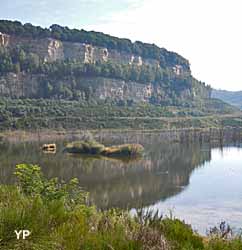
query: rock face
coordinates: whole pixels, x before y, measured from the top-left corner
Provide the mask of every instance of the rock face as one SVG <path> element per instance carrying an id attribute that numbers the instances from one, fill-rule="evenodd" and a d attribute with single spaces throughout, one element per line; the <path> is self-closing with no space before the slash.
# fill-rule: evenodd
<path id="1" fill-rule="evenodd" d="M 81 77 L 75 80 L 76 84 L 76 88 L 72 89 L 71 83 L 73 79 L 68 78 L 62 79 L 48 79 L 47 76 L 39 75 L 32 75 L 24 73 L 15 74 L 10 73 L 0 77 L 0 96 L 33 98 L 38 97 L 44 97 L 43 90 L 44 83 L 48 82 L 53 86 L 62 85 L 72 90 L 72 92 L 79 91 L 80 96 L 86 99 L 90 97 L 104 100 L 109 98 L 117 100 L 131 100 L 137 102 L 148 102 L 151 97 L 159 96 L 159 99 L 166 95 L 161 87 L 154 85 L 148 82 L 144 84 L 130 81 L 100 77 Z M 46 62 L 53 62 L 58 60 L 73 59 L 86 63 L 107 62 L 126 65 L 134 65 L 139 66 L 146 65 L 159 68 L 160 64 L 158 60 L 146 58 L 139 56 L 101 47 L 93 46 L 89 44 L 79 43 L 63 42 L 55 39 L 49 38 L 40 39 L 36 40 L 28 37 L 12 36 L 0 33 L 0 46 L 8 48 L 13 48 L 18 46 L 22 46 L 30 52 L 35 53 Z M 208 90 L 202 85 L 192 90 L 188 89 L 181 90 L 179 94 L 181 99 L 192 98 L 198 96 L 205 98 L 209 98 L 210 94 Z M 189 67 L 185 68 L 180 64 L 170 66 L 170 72 L 175 76 L 179 77 L 191 74 Z"/>
<path id="2" fill-rule="evenodd" d="M 102 77 L 94 77 L 90 78 L 83 78 L 79 79 L 79 89 L 85 89 L 85 86 L 89 86 L 89 91 L 95 98 L 104 100 L 109 98 L 119 100 L 132 100 L 138 102 L 147 102 L 148 100 L 151 96 L 154 91 L 151 84 L 147 85 L 141 84 L 134 82 L 128 82 L 121 80 L 104 78 Z"/>
<path id="3" fill-rule="evenodd" d="M 0 96 L 16 98 L 23 97 L 32 98 L 30 97 L 35 97 L 39 87 L 39 80 L 37 77 L 25 74 L 18 74 L 10 73 L 6 75 L 1 77 L 0 78 Z"/>
<path id="4" fill-rule="evenodd" d="M 63 44 L 59 41 L 51 39 L 50 38 L 48 45 L 47 56 L 44 58 L 48 61 L 55 61 L 59 59 L 63 59 L 64 57 L 63 48 Z"/>
<path id="5" fill-rule="evenodd" d="M 30 52 L 38 54 L 39 56 L 47 62 L 52 62 L 58 60 L 63 60 L 64 58 L 64 52 L 63 43 L 60 41 L 51 38 L 35 40 L 30 38 L 24 37 L 13 36 L 9 36 L 8 41 L 8 43 L 4 46 L 7 47 L 15 47 L 20 46 L 25 48 Z"/>
<path id="6" fill-rule="evenodd" d="M 87 98 L 90 96 L 95 99 L 100 99 L 105 100 L 109 98 L 117 100 L 132 100 L 136 102 L 147 102 L 151 96 L 156 91 L 151 84 L 141 84 L 134 82 L 128 82 L 121 80 L 107 78 L 101 77 L 81 77 L 76 80 L 76 88 L 81 94 L 82 98 Z M 41 75 L 17 74 L 11 73 L 7 75 L 0 77 L 0 96 L 17 98 L 21 97 L 32 98 L 38 97 L 42 97 L 41 85 L 45 81 L 45 77 Z M 53 80 L 53 84 L 57 85 L 61 84 L 64 86 L 69 87 L 72 79 L 65 79 L 63 80 Z"/>
<path id="7" fill-rule="evenodd" d="M 6 47 L 7 45 L 8 47 L 10 36 L 9 35 L 3 34 L 0 32 L 0 46 Z"/>
<path id="8" fill-rule="evenodd" d="M 0 34 L 0 44 L 6 47 L 27 46 L 29 51 L 37 54 L 48 62 L 52 62 L 58 60 L 71 59 L 75 59 L 80 60 L 85 63 L 106 62 L 110 62 L 118 64 L 136 65 L 141 66 L 144 64 L 159 67 L 159 61 L 152 59 L 143 59 L 142 57 L 135 55 L 117 51 L 115 50 L 109 50 L 106 48 L 93 46 L 89 44 L 79 43 L 64 42 L 50 38 L 34 40 L 23 37 L 13 36 L 9 36 L 4 34 Z"/>
<path id="9" fill-rule="evenodd" d="M 143 84 L 135 82 L 101 77 L 80 77 L 74 80 L 76 81 L 75 91 L 79 91 L 80 98 L 86 100 L 90 98 L 105 100 L 109 99 L 118 100 L 131 100 L 135 102 L 148 102 L 152 96 L 160 96 L 163 91 L 160 87 L 152 85 L 151 83 Z M 46 81 L 47 81 L 44 75 L 32 75 L 20 73 L 20 74 L 10 73 L 4 76 L 0 76 L 0 96 L 16 98 L 22 97 L 29 98 L 44 98 L 43 87 Z M 198 94 L 204 98 L 209 98 L 209 92 L 202 89 L 202 88 L 197 90 L 198 92 L 191 93 L 191 90 L 186 89 L 180 93 L 180 98 L 185 100 L 193 95 L 195 98 Z M 61 85 L 65 87 L 70 88 L 73 79 L 69 78 L 64 79 L 48 79 L 48 82 L 53 86 L 59 86 Z"/>

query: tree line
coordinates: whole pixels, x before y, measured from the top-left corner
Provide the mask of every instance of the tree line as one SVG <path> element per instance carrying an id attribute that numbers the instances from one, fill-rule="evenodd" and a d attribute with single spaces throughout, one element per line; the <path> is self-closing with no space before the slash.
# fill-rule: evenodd
<path id="1" fill-rule="evenodd" d="M 160 48 L 154 44 L 150 44 L 137 41 L 133 43 L 128 39 L 122 39 L 99 32 L 74 29 L 72 29 L 55 24 L 52 25 L 48 28 L 43 28 L 39 26 L 35 26 L 30 23 L 23 24 L 18 21 L 0 20 L 0 32 L 12 35 L 16 35 L 21 36 L 30 37 L 34 39 L 49 38 L 49 37 L 63 41 L 83 43 L 91 44 L 97 46 L 105 47 L 109 49 L 113 49 L 142 56 L 142 57 L 155 59 L 159 61 L 161 66 L 170 66 L 178 64 L 183 66 L 185 69 L 190 70 L 189 62 L 186 59 L 174 52 L 167 51 L 165 48 Z"/>
<path id="2" fill-rule="evenodd" d="M 170 69 L 147 65 L 137 66 L 139 65 L 130 65 L 107 62 L 98 62 L 91 64 L 76 60 L 70 59 L 52 62 L 45 62 L 38 54 L 30 52 L 19 47 L 14 48 L 10 50 L 2 47 L 0 47 L 0 74 L 12 72 L 17 73 L 24 72 L 34 74 L 44 74 L 50 76 L 48 77 L 61 78 L 67 76 L 81 77 L 82 76 L 98 76 L 138 82 L 146 84 L 148 83 L 159 84 L 165 81 L 168 85 L 174 82 L 174 75 Z M 187 76 L 183 80 L 181 76 L 179 76 L 180 82 L 183 87 L 190 85 L 187 81 Z"/>

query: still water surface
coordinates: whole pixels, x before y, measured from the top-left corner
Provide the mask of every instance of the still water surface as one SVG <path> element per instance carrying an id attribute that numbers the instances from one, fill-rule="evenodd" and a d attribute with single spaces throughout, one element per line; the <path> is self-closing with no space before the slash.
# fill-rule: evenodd
<path id="1" fill-rule="evenodd" d="M 100 208 L 106 209 L 112 207 L 127 208 L 133 212 L 136 208 L 159 209 L 160 213 L 168 214 L 172 211 L 173 216 L 183 219 L 201 233 L 205 233 L 207 228 L 214 226 L 224 220 L 234 227 L 242 228 L 242 150 L 241 145 L 228 145 L 222 148 L 214 147 L 210 145 L 195 143 L 183 145 L 177 143 L 165 144 L 154 139 L 144 140 L 145 152 L 144 158 L 133 160 L 101 159 L 67 155 L 62 153 L 64 142 L 59 142 L 57 154 L 44 154 L 40 149 L 40 143 L 20 143 L 14 144 L 0 143 L 0 183 L 10 183 L 14 181 L 13 174 L 15 163 L 32 163 L 41 165 L 46 176 L 51 177 L 58 177 L 65 180 L 77 177 L 84 188 L 88 191 L 93 202 Z"/>

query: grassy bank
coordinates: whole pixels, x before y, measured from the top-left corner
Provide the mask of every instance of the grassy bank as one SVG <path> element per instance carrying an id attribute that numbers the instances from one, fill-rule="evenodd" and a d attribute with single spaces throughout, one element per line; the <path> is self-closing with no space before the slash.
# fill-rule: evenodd
<path id="1" fill-rule="evenodd" d="M 213 234 L 206 238 L 201 237 L 192 231 L 191 227 L 182 222 L 177 219 L 171 218 L 163 218 L 156 215 L 151 216 L 151 213 L 139 212 L 137 216 L 133 218 L 127 212 L 115 210 L 103 211 L 99 211 L 88 203 L 88 194 L 83 191 L 79 186 L 77 180 L 72 180 L 68 183 L 59 182 L 55 179 L 48 180 L 42 175 L 41 170 L 38 166 L 28 165 L 23 164 L 16 167 L 16 176 L 18 181 L 16 186 L 0 186 L 0 250 L 44 250 L 48 249 L 52 250 L 91 250 L 95 249 L 100 250 L 135 250 L 148 249 L 167 250 L 242 250 L 242 242 L 240 237 L 234 237 L 230 239 L 225 239 L 227 235 L 220 234 L 220 232 L 215 230 Z M 31 231 L 31 235 L 25 240 L 17 240 L 14 231 L 22 229 L 27 229 Z"/>

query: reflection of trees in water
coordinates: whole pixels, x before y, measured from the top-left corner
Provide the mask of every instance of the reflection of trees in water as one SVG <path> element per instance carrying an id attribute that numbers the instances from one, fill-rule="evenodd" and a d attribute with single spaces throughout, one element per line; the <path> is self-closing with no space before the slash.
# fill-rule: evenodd
<path id="1" fill-rule="evenodd" d="M 16 164 L 22 163 L 26 162 L 37 163 L 41 157 L 41 156 L 36 153 L 39 149 L 39 145 L 35 143 L 31 143 L 15 144 L 0 142 L 0 183 L 9 183 L 13 181 L 13 174 Z"/>
<path id="2" fill-rule="evenodd" d="M 41 165 L 45 173 L 49 177 L 58 176 L 62 179 L 70 179 L 73 177 L 78 177 L 82 186 L 86 188 L 90 193 L 91 198 L 99 207 L 104 208 L 115 206 L 124 208 L 131 207 L 138 207 L 142 205 L 149 205 L 172 196 L 182 191 L 184 187 L 188 185 L 190 176 L 194 168 L 201 165 L 206 161 L 209 161 L 211 157 L 211 150 L 201 150 L 200 144 L 190 144 L 186 145 L 176 144 L 162 144 L 152 138 L 152 140 L 147 140 L 145 146 L 146 152 L 144 158 L 126 162 L 115 159 L 102 159 L 86 157 L 73 157 L 66 155 L 61 152 L 61 146 L 58 145 L 59 152 L 55 155 L 45 155 L 39 149 L 39 145 L 34 144 L 14 145 L 1 145 L 1 152 L 3 152 L 0 157 L 1 165 L 1 179 L 5 182 L 9 182 L 15 164 L 22 162 L 35 163 Z"/>
<path id="3" fill-rule="evenodd" d="M 149 205 L 154 203 L 158 200 L 163 200 L 182 191 L 184 187 L 188 185 L 190 176 L 193 169 L 211 159 L 211 150 L 202 151 L 199 144 L 187 145 L 174 144 L 168 145 L 154 145 L 151 147 L 147 148 L 147 153 L 144 159 L 123 169 L 123 173 L 118 173 L 119 166 L 116 165 L 115 174 L 111 174 L 112 171 L 107 170 L 108 172 L 105 171 L 105 166 L 108 166 L 108 162 L 99 163 L 100 169 L 104 170 L 104 175 L 99 174 L 96 178 L 100 180 L 82 180 L 83 182 L 87 181 L 91 196 L 97 205 L 104 208 L 113 206 L 122 207 L 138 207 L 144 205 Z"/>

